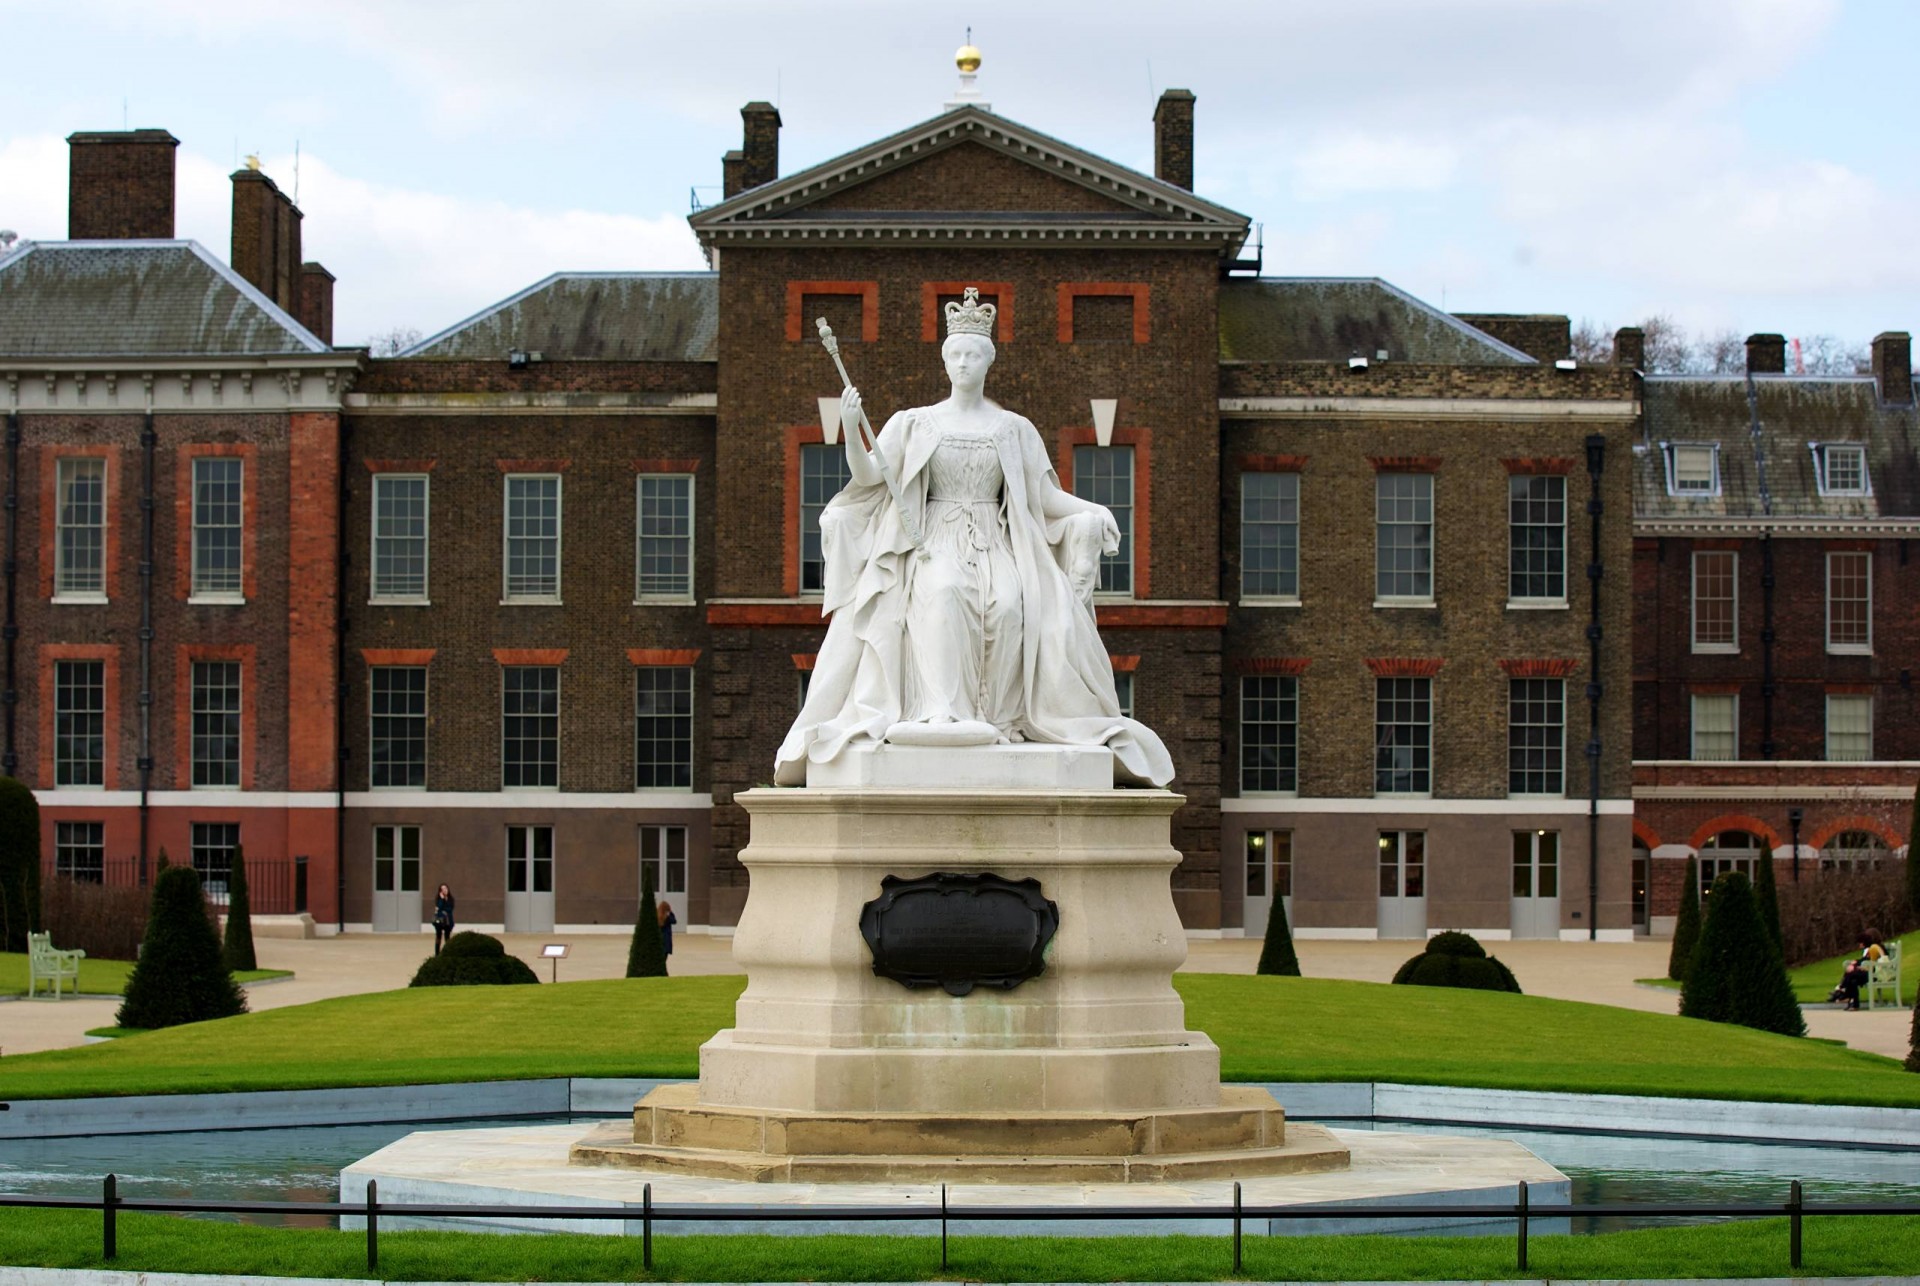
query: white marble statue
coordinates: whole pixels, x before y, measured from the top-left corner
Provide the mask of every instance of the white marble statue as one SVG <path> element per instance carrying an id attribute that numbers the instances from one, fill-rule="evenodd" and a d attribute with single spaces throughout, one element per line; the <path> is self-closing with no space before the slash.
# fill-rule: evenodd
<path id="1" fill-rule="evenodd" d="M 984 397 L 985 378 L 994 360 L 993 309 L 968 288 L 964 303 L 949 303 L 943 357 L 953 392 L 944 402 L 893 414 L 875 441 L 864 436 L 860 394 L 849 385 L 840 402 L 851 480 L 821 514 L 826 611 L 832 618 L 812 674 L 807 700 L 777 756 L 776 783 L 805 785 L 808 764 L 830 762 L 857 742 L 979 747 L 1020 741 L 1111 748 L 1120 781 L 1164 786 L 1175 772 L 1163 743 L 1149 728 L 1120 714 L 1108 655 L 1097 634 L 1092 599 L 1100 553 L 1118 547 L 1118 529 L 1108 509 L 1062 491 L 1035 426 Z"/>

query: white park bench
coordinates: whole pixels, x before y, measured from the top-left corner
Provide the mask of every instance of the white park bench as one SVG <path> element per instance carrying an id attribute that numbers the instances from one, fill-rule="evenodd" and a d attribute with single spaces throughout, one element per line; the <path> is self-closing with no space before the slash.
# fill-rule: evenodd
<path id="1" fill-rule="evenodd" d="M 1870 964 L 1868 979 L 1865 986 L 1865 1004 L 1868 1009 L 1875 1009 L 1882 1000 L 1896 1007 L 1902 1007 L 1901 944 L 1896 941 L 1885 944 L 1886 955 Z"/>
<path id="2" fill-rule="evenodd" d="M 53 947 L 49 933 L 29 934 L 29 999 L 33 998 L 42 982 L 50 983 L 55 1000 L 61 998 L 63 981 L 72 980 L 72 994 L 78 994 L 78 976 L 80 962 L 86 955 L 84 950 L 61 950 Z"/>

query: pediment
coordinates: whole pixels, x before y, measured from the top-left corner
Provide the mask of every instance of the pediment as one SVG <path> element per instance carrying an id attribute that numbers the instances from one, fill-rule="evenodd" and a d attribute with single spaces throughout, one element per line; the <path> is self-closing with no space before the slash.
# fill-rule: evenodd
<path id="1" fill-rule="evenodd" d="M 796 174 L 781 178 L 696 213 L 689 221 L 704 244 L 760 242 L 798 238 L 864 242 L 923 241 L 952 233 L 969 239 L 1080 243 L 1090 239 L 1162 242 L 1229 253 L 1243 240 L 1249 224 L 1245 216 L 979 108 L 968 106 Z"/>

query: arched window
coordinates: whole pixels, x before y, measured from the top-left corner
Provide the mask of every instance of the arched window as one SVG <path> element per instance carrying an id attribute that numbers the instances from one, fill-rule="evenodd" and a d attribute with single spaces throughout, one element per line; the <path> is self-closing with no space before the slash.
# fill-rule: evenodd
<path id="1" fill-rule="evenodd" d="M 1702 898 L 1707 897 L 1717 875 L 1733 871 L 1741 872 L 1751 881 L 1756 878 L 1759 859 L 1772 855 L 1765 837 L 1743 830 L 1726 830 L 1710 836 L 1701 847 L 1698 864 Z"/>
<path id="2" fill-rule="evenodd" d="M 1873 832 L 1862 830 L 1849 830 L 1835 835 L 1821 851 L 1820 864 L 1822 871 L 1843 871 L 1877 869 L 1890 856 L 1886 841 Z"/>

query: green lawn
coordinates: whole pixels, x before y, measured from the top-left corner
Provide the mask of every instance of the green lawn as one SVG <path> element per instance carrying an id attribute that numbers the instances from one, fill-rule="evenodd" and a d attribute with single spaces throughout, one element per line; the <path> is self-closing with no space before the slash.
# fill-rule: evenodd
<path id="1" fill-rule="evenodd" d="M 89 958 L 82 961 L 78 980 L 80 993 L 90 995 L 121 995 L 133 966 L 132 962 Z M 0 994 L 26 995 L 29 987 L 28 955 L 21 953 L 0 953 Z M 254 970 L 235 973 L 236 980 L 246 983 L 291 976 L 288 970 Z M 70 995 L 72 986 L 70 982 L 63 985 Z"/>
<path id="2" fill-rule="evenodd" d="M 639 1237 L 575 1235 L 522 1236 L 383 1231 L 379 1239 L 381 1276 L 388 1280 L 570 1281 L 1209 1281 L 1230 1279 L 1231 1247 L 1227 1237 L 953 1238 L 946 1272 L 940 1271 L 938 1237 L 655 1235 L 653 1273 L 643 1272 Z M 80 1212 L 0 1210 L 0 1263 L 21 1266 L 354 1278 L 366 1276 L 364 1233 L 292 1230 L 123 1213 L 118 1220 L 118 1257 L 108 1265 L 100 1259 L 100 1217 Z M 1789 1276 L 1786 1221 L 1769 1220 L 1586 1236 L 1533 1236 L 1527 1277 L 1552 1279 L 1709 1278 Z M 1242 1280 L 1495 1280 L 1519 1277 L 1513 1236 L 1496 1237 L 1246 1237 Z M 1813 1217 L 1804 1222 L 1803 1274 L 1829 1277 L 1906 1275 L 1920 1259 L 1920 1219 Z"/>
<path id="3" fill-rule="evenodd" d="M 1789 979 L 1798 1000 L 1803 1004 L 1826 1002 L 1831 989 L 1838 983 L 1845 961 L 1856 956 L 1858 952 L 1849 952 L 1789 970 Z M 1901 984 L 1901 1003 L 1912 1006 L 1920 989 L 1920 973 L 1904 969 Z M 1920 959 L 1913 954 L 1920 946 L 1920 929 L 1899 937 L 1904 960 Z M 1678 990 L 1681 985 L 1676 981 L 1663 977 L 1636 980 L 1643 984 Z"/>
<path id="4" fill-rule="evenodd" d="M 1593 1092 L 1920 1107 L 1920 1079 L 1891 1059 L 1821 1043 L 1669 1016 L 1526 996 L 1328 980 L 1177 974 L 1190 1027 L 1210 1033 L 1222 1049 L 1224 1074 L 1231 1080 L 1382 1081 Z M 579 982 L 522 987 L 413 989 L 344 998 L 142 1034 L 101 1044 L 0 1059 L 0 1099 L 415 1083 L 565 1076 L 695 1076 L 699 1043 L 730 1021 L 744 978 L 727 976 Z"/>

